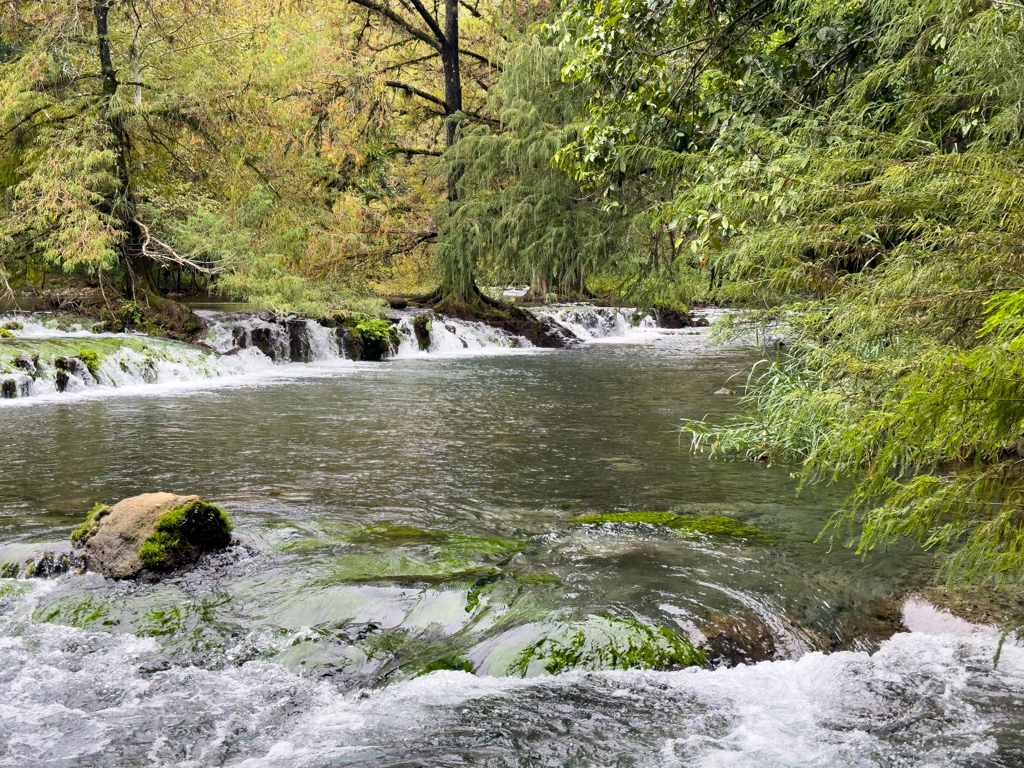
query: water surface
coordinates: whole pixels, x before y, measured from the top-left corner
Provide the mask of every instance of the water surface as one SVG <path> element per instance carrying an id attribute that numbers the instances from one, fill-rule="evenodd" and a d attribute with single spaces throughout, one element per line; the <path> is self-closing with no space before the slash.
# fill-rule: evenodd
<path id="1" fill-rule="evenodd" d="M 1020 765 L 1024 656 L 1010 647 L 997 673 L 991 667 L 992 638 L 898 634 L 887 601 L 931 578 L 932 560 L 907 548 L 863 560 L 846 547 L 814 542 L 845 489 L 815 488 L 796 496 L 790 468 L 694 456 L 675 429 L 681 420 L 731 412 L 735 399 L 713 394 L 757 359 L 745 352 L 707 348 L 699 331 L 684 331 L 625 344 L 508 356 L 418 357 L 327 370 L 305 377 L 232 381 L 230 386 L 0 409 L 0 441 L 5 447 L 0 494 L 0 547 L 63 539 L 93 504 L 155 490 L 198 494 L 227 508 L 244 544 L 160 585 L 113 583 L 91 574 L 44 582 L 0 581 L 0 686 L 0 765 L 475 765 L 516 766 L 821 765 Z M 637 510 L 728 516 L 763 532 L 752 538 L 690 536 L 651 525 L 574 525 L 579 515 Z M 706 668 L 685 669 L 665 637 L 688 638 L 697 646 L 714 634 L 743 636 L 739 655 L 710 654 Z M 615 670 L 623 658 L 646 659 L 660 670 Z M 743 652 L 774 660 L 744 666 Z"/>

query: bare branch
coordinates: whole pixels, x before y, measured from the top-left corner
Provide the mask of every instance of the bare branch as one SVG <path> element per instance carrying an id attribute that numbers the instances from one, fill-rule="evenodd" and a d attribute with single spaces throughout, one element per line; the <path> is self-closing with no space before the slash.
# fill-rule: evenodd
<path id="1" fill-rule="evenodd" d="M 224 267 L 209 267 L 193 259 L 179 254 L 168 245 L 151 234 L 149 228 L 135 218 L 134 222 L 144 232 L 144 240 L 141 247 L 143 255 L 159 263 L 168 264 L 175 264 L 186 267 L 205 274 L 212 275 L 224 272 Z M 155 245 L 155 248 L 151 247 L 151 243 Z"/>

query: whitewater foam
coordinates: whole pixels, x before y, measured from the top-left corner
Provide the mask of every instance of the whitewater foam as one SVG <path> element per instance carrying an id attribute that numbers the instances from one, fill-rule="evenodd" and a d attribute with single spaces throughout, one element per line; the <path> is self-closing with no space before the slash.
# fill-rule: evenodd
<path id="1" fill-rule="evenodd" d="M 523 679 L 483 677 L 447 670 L 374 690 L 342 692 L 326 681 L 304 678 L 269 662 L 214 663 L 206 668 L 160 664 L 160 646 L 152 639 L 35 622 L 30 619 L 32 592 L 49 586 L 32 585 L 0 624 L 0 765 L 45 764 L 294 766 L 424 764 L 465 764 L 477 766 L 606 765 L 734 767 L 947 766 L 1011 765 L 1019 753 L 1024 699 L 1024 649 L 1006 647 L 998 670 L 993 669 L 994 639 L 983 635 L 960 636 L 907 633 L 894 636 L 873 655 L 861 652 L 811 653 L 799 659 L 716 670 L 593 672 Z"/>

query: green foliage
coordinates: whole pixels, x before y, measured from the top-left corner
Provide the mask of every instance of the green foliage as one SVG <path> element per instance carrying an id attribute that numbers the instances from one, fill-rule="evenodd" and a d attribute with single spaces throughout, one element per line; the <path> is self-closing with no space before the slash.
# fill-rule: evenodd
<path id="1" fill-rule="evenodd" d="M 666 196 L 651 212 L 676 230 L 681 246 L 692 250 L 725 280 L 716 295 L 757 301 L 769 309 L 738 320 L 733 332 L 784 335 L 787 351 L 763 362 L 749 382 L 748 416 L 722 423 L 687 423 L 697 446 L 728 454 L 798 463 L 802 483 L 852 477 L 856 488 L 832 524 L 834 534 L 865 551 L 906 537 L 944 553 L 947 578 L 1017 583 L 1024 574 L 1024 505 L 1019 440 L 1024 427 L 1021 360 L 1024 230 L 1020 212 L 1024 200 L 1019 53 L 1024 47 L 1024 16 L 1009 3 L 879 0 L 872 2 L 791 2 L 774 6 L 785 18 L 765 17 L 726 51 L 709 50 L 693 88 L 706 113 L 685 149 L 673 148 L 650 114 L 644 129 L 618 134 L 615 143 L 565 154 L 563 166 L 595 187 L 610 184 L 605 159 L 623 163 L 627 175 L 646 173 Z M 788 72 L 766 65 L 779 51 L 763 44 L 778 33 L 792 56 L 813 60 L 831 50 L 829 69 Z M 580 77 L 604 77 L 632 94 L 639 64 L 627 55 L 623 72 L 612 72 L 603 52 L 596 62 L 584 58 Z M 611 136 L 612 126 L 636 123 L 604 97 L 594 102 L 593 136 Z M 751 68 L 745 77 L 720 79 L 738 61 Z M 752 83 L 752 109 L 736 102 Z M 638 20 L 604 21 L 634 29 Z M 719 96 L 728 107 L 707 112 Z M 832 42 L 825 27 L 843 33 Z"/>
<path id="2" fill-rule="evenodd" d="M 225 512 L 218 507 L 196 500 L 183 507 L 168 512 L 161 516 L 152 533 L 143 543 L 139 552 L 139 557 L 148 569 L 159 570 L 173 567 L 184 559 L 190 557 L 198 550 L 222 548 L 229 544 L 232 526 Z"/>
<path id="3" fill-rule="evenodd" d="M 78 351 L 78 357 L 86 366 L 91 373 L 95 373 L 100 363 L 100 358 L 99 354 L 96 350 L 83 348 Z"/>

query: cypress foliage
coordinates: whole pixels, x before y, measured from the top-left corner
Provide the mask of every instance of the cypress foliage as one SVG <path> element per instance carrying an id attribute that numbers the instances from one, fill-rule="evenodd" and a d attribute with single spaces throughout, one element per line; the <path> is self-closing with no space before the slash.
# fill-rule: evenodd
<path id="1" fill-rule="evenodd" d="M 1024 10 L 1011 3 L 940 0 L 865 0 L 861 2 L 779 2 L 732 41 L 742 47 L 709 54 L 694 91 L 704 109 L 683 152 L 663 134 L 598 98 L 588 135 L 604 139 L 615 126 L 631 125 L 622 143 L 568 146 L 561 161 L 578 179 L 605 184 L 612 160 L 636 174 L 657 175 L 649 210 L 680 229 L 680 240 L 728 279 L 718 296 L 760 303 L 764 309 L 738 320 L 736 332 L 781 325 L 792 344 L 753 376 L 747 416 L 724 424 L 687 423 L 696 444 L 724 453 L 798 462 L 803 483 L 852 476 L 856 489 L 831 523 L 837 536 L 852 538 L 862 551 L 907 537 L 948 554 L 944 561 L 948 578 L 1016 583 L 1024 574 L 1024 358 L 1024 261 L 1024 156 L 1021 152 Z M 607 78 L 631 93 L 632 63 L 613 76 L 590 46 L 569 74 Z M 696 27 L 692 15 L 675 32 L 728 27 L 731 21 L 705 17 Z M 661 70 L 684 70 L 699 48 L 669 55 Z M 736 18 L 752 19 L 769 4 L 726 4 Z M 783 52 L 787 61 L 826 62 L 794 71 L 776 65 Z M 736 108 L 753 83 L 748 109 Z M 671 199 L 656 199 L 671 185 Z"/>

